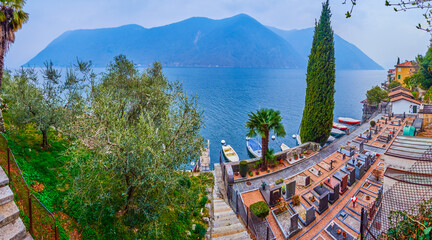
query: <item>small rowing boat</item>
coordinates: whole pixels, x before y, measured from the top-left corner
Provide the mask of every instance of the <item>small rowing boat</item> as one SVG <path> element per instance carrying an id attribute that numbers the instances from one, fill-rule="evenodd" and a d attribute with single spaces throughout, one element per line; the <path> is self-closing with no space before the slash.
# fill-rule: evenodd
<path id="1" fill-rule="evenodd" d="M 286 145 L 287 144 L 282 143 L 280 147 L 281 149 L 281 151 L 285 151 L 290 149 L 291 148 Z"/>
<path id="2" fill-rule="evenodd" d="M 361 121 L 356 119 L 343 117 L 339 117 L 338 120 L 341 123 L 349 124 L 353 125 L 360 124 L 361 122 Z"/>
<path id="3" fill-rule="evenodd" d="M 333 128 L 334 128 L 345 131 L 349 128 L 348 127 L 342 124 L 337 123 L 333 122 Z"/>
<path id="4" fill-rule="evenodd" d="M 250 154 L 257 158 L 260 158 L 262 155 L 262 147 L 260 143 L 256 140 L 254 139 L 250 139 L 246 141 L 247 148 Z"/>
<path id="5" fill-rule="evenodd" d="M 239 161 L 239 157 L 238 155 L 230 145 L 223 145 L 222 148 L 224 155 L 227 160 L 231 162 L 237 162 Z"/>

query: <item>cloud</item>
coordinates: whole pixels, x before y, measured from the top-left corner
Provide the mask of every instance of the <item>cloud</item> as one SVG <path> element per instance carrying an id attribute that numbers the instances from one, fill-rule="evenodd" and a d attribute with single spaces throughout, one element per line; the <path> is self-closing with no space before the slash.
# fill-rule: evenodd
<path id="1" fill-rule="evenodd" d="M 321 7 L 320 1 L 314 0 L 182 0 L 80 0 L 68 1 L 46 0 L 28 1 L 25 10 L 30 13 L 30 21 L 17 34 L 16 40 L 6 58 L 6 65 L 11 68 L 19 66 L 34 56 L 53 40 L 65 31 L 77 29 L 111 27 L 134 23 L 149 28 L 168 24 L 186 19 L 195 16 L 201 16 L 218 19 L 232 16 L 241 13 L 245 13 L 255 18 L 265 25 L 273 26 L 283 29 L 299 29 L 313 26 L 316 18 L 319 18 Z M 332 14 L 332 25 L 335 32 L 348 41 L 356 45 L 373 59 L 385 67 L 389 67 L 393 65 L 398 56 L 402 59 L 412 59 L 418 54 L 422 54 L 426 52 L 430 37 L 428 33 L 416 29 L 415 25 L 423 21 L 420 11 L 412 11 L 396 13 L 390 8 L 384 6 L 384 0 L 372 1 L 359 1 L 354 10 L 352 18 L 346 19 L 344 14 L 350 6 L 342 4 L 343 0 L 333 0 L 331 4 Z"/>

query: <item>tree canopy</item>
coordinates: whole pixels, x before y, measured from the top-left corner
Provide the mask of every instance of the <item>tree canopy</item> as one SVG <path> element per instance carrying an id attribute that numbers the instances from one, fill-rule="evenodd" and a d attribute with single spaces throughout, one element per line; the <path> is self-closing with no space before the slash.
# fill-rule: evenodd
<path id="1" fill-rule="evenodd" d="M 302 143 L 311 141 L 324 145 L 330 135 L 333 119 L 334 102 L 335 64 L 333 31 L 331 27 L 331 14 L 328 0 L 323 5 L 320 19 L 315 28 L 311 52 L 308 63 L 306 79 L 307 84 L 304 110 L 301 125 L 300 134 Z"/>
<path id="2" fill-rule="evenodd" d="M 367 91 L 366 95 L 368 104 L 378 104 L 382 101 L 388 98 L 388 93 L 380 87 L 378 86 L 376 86 L 371 89 Z"/>
<path id="3" fill-rule="evenodd" d="M 396 87 L 401 86 L 401 83 L 397 81 L 393 80 L 395 81 L 390 82 L 387 87 L 388 90 L 390 90 Z"/>
<path id="4" fill-rule="evenodd" d="M 76 156 L 69 170 L 79 173 L 73 184 L 69 202 L 82 208 L 80 223 L 94 226 L 101 238 L 126 239 L 130 238 L 159 239 L 175 238 L 174 236 L 186 236 L 185 230 L 178 230 L 183 223 L 176 221 L 191 215 L 190 210 L 185 205 L 193 205 L 193 196 L 189 196 L 187 180 L 182 170 L 192 160 L 198 158 L 204 141 L 199 134 L 202 124 L 202 113 L 197 104 L 197 99 L 184 93 L 181 84 L 169 81 L 164 77 L 160 63 L 156 63 L 144 72 L 140 72 L 135 65 L 124 56 L 116 56 L 100 80 L 87 94 L 84 110 L 69 122 L 68 131 L 77 139 L 76 148 L 83 151 L 72 151 Z M 90 151 L 91 157 L 83 158 L 78 152 Z"/>
<path id="5" fill-rule="evenodd" d="M 248 116 L 250 117 L 246 123 L 246 127 L 249 131 L 248 130 L 247 136 L 252 137 L 259 135 L 262 141 L 262 152 L 263 168 L 267 169 L 267 155 L 269 138 L 269 134 L 272 130 L 278 136 L 284 137 L 286 134 L 285 130 L 282 124 L 282 119 L 279 112 L 272 109 L 263 109 L 265 108 L 259 110 L 255 113 L 251 112 Z"/>

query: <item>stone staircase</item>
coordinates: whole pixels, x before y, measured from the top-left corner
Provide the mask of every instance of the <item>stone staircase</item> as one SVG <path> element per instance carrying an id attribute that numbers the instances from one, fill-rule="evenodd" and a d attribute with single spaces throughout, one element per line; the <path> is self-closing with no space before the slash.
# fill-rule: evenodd
<path id="1" fill-rule="evenodd" d="M 244 240 L 251 239 L 244 225 L 242 224 L 228 204 L 225 203 L 224 199 L 220 197 L 221 195 L 218 190 L 216 178 L 216 173 L 215 175 L 215 185 L 213 191 L 213 202 L 212 200 L 213 207 L 213 211 L 214 215 L 213 224 L 211 235 L 211 239 L 218 240 Z"/>
<path id="2" fill-rule="evenodd" d="M 19 210 L 17 206 L 13 200 L 13 194 L 9 186 L 8 187 L 9 182 L 8 177 L 4 171 L 0 166 L 0 240 L 32 240 L 31 235 L 26 232 L 26 228 L 19 216 Z"/>

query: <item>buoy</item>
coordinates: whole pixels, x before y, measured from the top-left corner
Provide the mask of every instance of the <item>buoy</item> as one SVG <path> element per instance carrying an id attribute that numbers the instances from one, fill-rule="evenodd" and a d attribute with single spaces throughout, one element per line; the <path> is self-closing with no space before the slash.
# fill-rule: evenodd
<path id="1" fill-rule="evenodd" d="M 248 142 L 250 139 L 250 137 L 247 136 L 246 139 Z"/>
<path id="2" fill-rule="evenodd" d="M 273 139 L 271 140 L 275 140 L 275 138 L 276 138 L 273 134 L 271 138 Z"/>
<path id="3" fill-rule="evenodd" d="M 225 145 L 224 144 L 226 143 L 225 140 L 221 140 L 221 144 Z"/>
<path id="4" fill-rule="evenodd" d="M 195 165 L 195 162 L 193 162 L 189 163 L 193 166 Z"/>
<path id="5" fill-rule="evenodd" d="M 294 140 L 296 138 L 296 134 L 293 134 L 292 137 Z"/>

